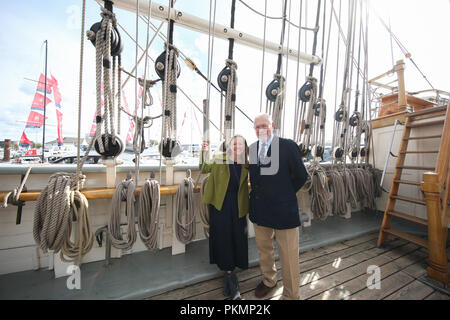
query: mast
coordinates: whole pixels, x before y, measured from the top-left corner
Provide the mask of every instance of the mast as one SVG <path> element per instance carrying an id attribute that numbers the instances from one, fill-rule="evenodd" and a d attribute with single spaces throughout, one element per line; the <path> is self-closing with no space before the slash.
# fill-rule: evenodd
<path id="1" fill-rule="evenodd" d="M 46 113 L 47 85 L 47 60 L 48 46 L 48 42 L 49 41 L 45 40 L 45 75 L 44 80 L 45 78 L 44 85 L 44 110 L 43 125 L 43 129 L 42 148 L 42 163 L 44 163 L 44 159 L 45 159 L 44 155 L 45 151 L 45 128 L 46 122 L 45 124 Z"/>

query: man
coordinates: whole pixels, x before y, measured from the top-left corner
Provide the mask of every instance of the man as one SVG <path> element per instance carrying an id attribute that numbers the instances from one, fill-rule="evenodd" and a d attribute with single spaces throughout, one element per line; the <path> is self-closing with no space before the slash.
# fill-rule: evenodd
<path id="1" fill-rule="evenodd" d="M 276 136 L 273 132 L 274 124 L 270 116 L 266 114 L 262 114 L 255 117 L 254 126 L 258 141 L 250 145 L 250 179 L 251 185 L 249 218 L 254 224 L 255 235 L 260 261 L 260 267 L 263 279 L 255 290 L 255 296 L 263 299 L 277 284 L 277 272 L 275 264 L 273 240 L 274 236 L 277 242 L 277 248 L 281 262 L 283 282 L 283 299 L 299 299 L 300 274 L 298 257 L 299 251 L 299 232 L 300 220 L 296 194 L 309 177 L 303 163 L 299 148 L 294 141 Z"/>

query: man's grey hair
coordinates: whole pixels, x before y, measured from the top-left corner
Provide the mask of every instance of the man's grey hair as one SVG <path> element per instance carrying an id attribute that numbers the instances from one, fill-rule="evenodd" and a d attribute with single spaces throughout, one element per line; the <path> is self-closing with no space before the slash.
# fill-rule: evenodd
<path id="1" fill-rule="evenodd" d="M 271 115 L 270 115 L 266 113 L 260 113 L 255 117 L 254 122 L 256 122 L 256 120 L 263 117 L 264 118 L 268 121 L 269 121 L 270 124 L 274 123 L 273 122 Z"/>

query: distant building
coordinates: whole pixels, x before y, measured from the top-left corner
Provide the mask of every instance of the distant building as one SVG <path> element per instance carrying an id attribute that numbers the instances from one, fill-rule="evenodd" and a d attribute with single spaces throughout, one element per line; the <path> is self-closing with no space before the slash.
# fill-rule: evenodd
<path id="1" fill-rule="evenodd" d="M 72 145 L 77 146 L 77 137 L 64 137 L 63 140 L 63 144 L 66 145 Z M 46 147 L 51 146 L 51 147 L 56 146 L 58 146 L 58 140 L 57 139 L 50 141 L 46 142 Z M 81 142 L 83 142 L 83 138 L 81 138 Z"/>

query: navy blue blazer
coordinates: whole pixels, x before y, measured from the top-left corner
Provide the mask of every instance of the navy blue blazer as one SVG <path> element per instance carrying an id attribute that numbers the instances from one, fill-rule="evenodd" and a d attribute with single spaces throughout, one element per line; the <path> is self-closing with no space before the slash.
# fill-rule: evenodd
<path id="1" fill-rule="evenodd" d="M 303 186 L 309 177 L 303 162 L 299 148 L 293 140 L 278 137 L 274 136 L 273 140 L 268 150 L 266 164 L 258 162 L 259 144 L 259 140 L 250 146 L 250 166 L 249 170 L 251 187 L 250 198 L 249 218 L 254 223 L 263 226 L 275 229 L 289 229 L 297 227 L 300 225 L 299 211 L 296 194 L 299 189 Z"/>

